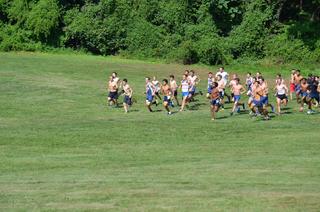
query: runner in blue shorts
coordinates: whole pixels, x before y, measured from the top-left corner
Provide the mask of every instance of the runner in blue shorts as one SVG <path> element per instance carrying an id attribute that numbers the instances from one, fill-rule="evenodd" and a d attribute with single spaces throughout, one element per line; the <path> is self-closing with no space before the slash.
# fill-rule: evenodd
<path id="1" fill-rule="evenodd" d="M 238 106 L 242 106 L 244 110 L 245 108 L 245 104 L 240 102 L 241 94 L 243 94 L 245 91 L 244 87 L 240 84 L 240 80 L 239 78 L 235 78 L 234 80 L 234 84 L 232 86 L 231 90 L 234 95 L 234 104 L 231 112 L 230 115 L 233 115 L 237 107 L 237 112 L 240 112 L 240 107 Z"/>
<path id="2" fill-rule="evenodd" d="M 207 92 L 207 98 L 210 98 L 211 90 L 212 92 L 213 85 L 212 85 L 214 81 L 213 73 L 211 72 L 208 73 L 208 77 Z"/>
<path id="3" fill-rule="evenodd" d="M 213 86 L 210 97 L 211 111 L 211 120 L 214 121 L 216 117 L 216 113 L 218 112 L 221 105 L 219 91 L 218 87 L 218 83 L 216 82 L 212 82 Z"/>
<path id="4" fill-rule="evenodd" d="M 184 110 L 185 105 L 188 103 L 189 99 L 189 92 L 190 80 L 189 82 L 188 77 L 185 73 L 182 77 L 183 78 L 181 82 L 181 85 L 179 87 L 181 88 L 182 94 L 182 102 L 180 112 Z"/>
<path id="5" fill-rule="evenodd" d="M 108 82 L 108 87 L 107 87 L 109 92 L 108 96 L 107 100 L 108 99 L 109 106 L 113 106 L 111 105 L 117 106 L 118 90 L 118 85 L 116 81 L 114 80 L 113 79 L 111 75 Z"/>
<path id="6" fill-rule="evenodd" d="M 269 120 L 270 118 L 267 110 L 262 103 L 261 98 L 265 93 L 264 89 L 261 85 L 259 81 L 255 81 L 254 83 L 253 92 L 253 100 L 251 105 L 251 109 L 253 112 L 253 113 L 255 116 L 263 114 L 265 120 Z"/>
<path id="7" fill-rule="evenodd" d="M 129 85 L 127 79 L 123 79 L 122 83 L 122 87 L 124 92 L 123 95 L 124 95 L 123 106 L 126 114 L 127 113 L 128 113 L 129 108 L 132 104 L 132 97 L 133 91 Z"/>
<path id="8" fill-rule="evenodd" d="M 146 93 L 145 91 L 146 95 L 146 105 L 149 111 L 152 112 L 153 112 L 151 108 L 152 103 L 153 104 L 155 104 L 157 103 L 153 101 L 155 94 L 155 88 L 153 84 L 151 82 L 149 77 L 146 77 Z"/>
<path id="9" fill-rule="evenodd" d="M 301 87 L 301 93 L 300 91 L 301 101 L 300 112 L 303 112 L 304 108 L 304 104 L 307 104 L 308 106 L 308 112 L 306 113 L 311 114 L 315 112 L 312 109 L 312 103 L 310 95 L 311 91 L 310 89 L 310 85 L 308 83 L 306 78 L 302 78 L 301 81 L 300 85 Z"/>
<path id="10" fill-rule="evenodd" d="M 261 98 L 261 100 L 260 100 L 263 105 L 264 109 L 268 110 L 267 109 L 267 107 L 270 107 L 273 113 L 274 111 L 275 113 L 274 107 L 273 105 L 269 103 L 268 98 L 269 90 L 267 82 L 266 82 L 262 76 L 261 75 L 258 79 L 260 83 L 260 86 L 262 90 L 263 94 Z"/>
<path id="11" fill-rule="evenodd" d="M 293 75 L 293 81 L 295 85 L 295 90 L 297 103 L 300 103 L 300 98 L 301 100 L 300 95 L 301 87 L 300 82 L 303 77 L 300 73 L 300 70 L 295 70 L 294 74 Z"/>
<path id="12" fill-rule="evenodd" d="M 165 108 L 169 116 L 170 114 L 171 116 L 171 112 L 169 108 L 169 107 L 171 100 L 171 90 L 167 79 L 165 79 L 164 78 L 163 83 L 161 87 L 161 91 L 163 95 L 164 93 L 163 101 L 163 105 Z"/>

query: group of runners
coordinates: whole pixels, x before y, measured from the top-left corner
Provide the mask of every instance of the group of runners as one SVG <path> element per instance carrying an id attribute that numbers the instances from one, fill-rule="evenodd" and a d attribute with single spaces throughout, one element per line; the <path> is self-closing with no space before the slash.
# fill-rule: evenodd
<path id="1" fill-rule="evenodd" d="M 271 92 L 267 82 L 259 71 L 254 77 L 251 73 L 247 74 L 244 84 L 241 84 L 240 77 L 236 74 L 232 75 L 230 81 L 228 73 L 221 66 L 216 74 L 209 72 L 207 82 L 207 94 L 206 96 L 209 100 L 211 108 L 211 117 L 214 121 L 219 110 L 224 110 L 225 98 L 228 102 L 233 104 L 230 114 L 232 116 L 235 112 L 240 113 L 242 109 L 244 112 L 247 106 L 252 116 L 261 116 L 266 120 L 270 120 L 269 111 L 273 112 L 280 116 L 281 112 L 281 105 L 287 105 L 289 97 L 291 101 L 295 95 L 297 103 L 300 105 L 300 112 L 303 112 L 305 104 L 308 108 L 307 114 L 311 114 L 315 112 L 311 108 L 320 105 L 319 101 L 320 85 L 319 76 L 310 75 L 306 78 L 301 75 L 300 71 L 295 69 L 291 71 L 290 87 L 288 88 L 285 81 L 280 74 L 276 74 L 275 85 L 272 93 L 276 96 L 276 109 L 269 101 L 269 90 Z M 149 112 L 153 112 L 152 105 L 158 105 L 161 100 L 168 115 L 172 114 L 171 108 L 177 106 L 180 112 L 184 111 L 190 102 L 194 101 L 197 95 L 203 95 L 202 91 L 197 89 L 200 79 L 193 70 L 186 70 L 183 74 L 180 83 L 177 82 L 174 75 L 170 75 L 168 79 L 163 79 L 161 83 L 155 78 L 145 77 L 145 84 L 146 106 Z M 133 101 L 132 97 L 133 91 L 129 84 L 127 79 L 120 80 L 116 72 L 113 72 L 109 79 L 108 86 L 109 93 L 108 98 L 109 105 L 118 105 L 118 96 L 123 95 L 123 106 L 126 114 Z M 248 97 L 248 102 L 241 101 L 241 97 L 245 93 Z M 181 90 L 181 101 L 179 101 L 178 94 Z"/>

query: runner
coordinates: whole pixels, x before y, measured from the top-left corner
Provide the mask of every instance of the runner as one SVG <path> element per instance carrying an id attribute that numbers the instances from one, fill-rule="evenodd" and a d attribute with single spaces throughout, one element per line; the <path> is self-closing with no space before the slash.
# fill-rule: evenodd
<path id="1" fill-rule="evenodd" d="M 212 89 L 210 97 L 211 109 L 211 117 L 212 119 L 210 120 L 214 121 L 216 117 L 216 113 L 219 111 L 220 105 L 220 96 L 218 87 L 218 83 L 213 81 L 212 86 L 213 84 Z"/>
<path id="2" fill-rule="evenodd" d="M 192 70 L 191 69 L 188 79 L 190 83 L 189 93 L 189 97 L 188 97 L 190 101 L 194 101 L 194 97 L 199 94 L 197 93 L 196 92 L 196 87 L 197 85 L 200 81 L 200 79 L 196 76 L 194 71 Z M 200 90 L 199 93 L 200 94 L 202 95 L 202 93 Z"/>
<path id="3" fill-rule="evenodd" d="M 251 89 L 251 87 L 253 83 L 253 78 L 251 72 L 248 72 L 246 78 L 246 88 L 247 90 Z"/>
<path id="4" fill-rule="evenodd" d="M 122 84 L 122 86 L 124 91 L 124 95 L 123 106 L 126 114 L 127 113 L 128 113 L 129 108 L 132 104 L 132 97 L 133 91 L 128 83 L 127 79 L 123 79 Z"/>
<path id="5" fill-rule="evenodd" d="M 150 80 L 152 80 L 148 77 L 146 77 L 146 93 L 145 91 L 146 95 L 146 105 L 149 111 L 152 112 L 154 111 L 151 109 L 151 105 L 154 104 L 158 105 L 157 104 L 155 101 L 153 101 L 155 94 L 155 88 L 153 84 L 152 84 Z"/>
<path id="6" fill-rule="evenodd" d="M 213 76 L 213 73 L 211 72 L 208 73 L 208 78 L 207 91 L 207 95 L 206 95 L 209 100 L 210 98 L 211 93 L 212 89 L 213 83 L 215 80 Z"/>
<path id="7" fill-rule="evenodd" d="M 224 110 L 224 98 L 225 92 L 224 94 L 225 88 L 225 80 L 222 79 L 221 75 L 218 75 L 217 79 L 218 87 L 220 98 L 220 102 L 222 110 Z"/>
<path id="8" fill-rule="evenodd" d="M 231 101 L 234 102 L 234 94 L 232 90 L 233 87 L 236 83 L 236 78 L 237 80 L 238 76 L 237 74 L 233 74 L 232 77 L 232 78 L 229 83 L 228 87 L 230 88 L 231 96 Z"/>
<path id="9" fill-rule="evenodd" d="M 219 74 L 224 81 L 226 86 L 228 83 L 228 75 L 229 77 L 228 73 L 224 70 L 224 67 L 220 67 L 218 73 L 217 71 L 216 76 L 217 78 Z M 225 91 L 224 93 L 224 97 L 225 95 L 228 99 L 229 104 L 231 101 L 231 99 L 230 95 L 228 95 Z"/>
<path id="10" fill-rule="evenodd" d="M 295 93 L 295 84 L 294 75 L 296 70 L 293 69 L 291 72 L 290 79 L 290 99 L 292 102 L 293 98 L 293 93 Z"/>
<path id="11" fill-rule="evenodd" d="M 316 77 L 311 74 L 310 74 L 308 79 L 307 81 L 310 87 L 310 97 L 313 105 L 318 106 L 319 104 L 319 94 L 317 90 L 318 88 L 318 81 Z"/>
<path id="12" fill-rule="evenodd" d="M 294 74 L 293 79 L 295 86 L 296 99 L 298 104 L 300 103 L 300 99 L 301 85 L 301 79 L 304 77 L 300 74 L 300 70 L 295 70 Z"/>
<path id="13" fill-rule="evenodd" d="M 169 108 L 169 107 L 171 100 L 171 90 L 167 79 L 165 79 L 164 78 L 163 83 L 161 87 L 161 92 L 164 96 L 163 99 L 163 104 L 169 116 L 170 114 L 171 116 L 171 112 Z"/>
<path id="14" fill-rule="evenodd" d="M 177 96 L 178 96 L 178 86 L 176 81 L 174 75 L 170 75 L 170 86 L 171 92 L 173 96 L 176 101 L 178 106 L 180 106 Z M 173 105 L 173 100 L 172 103 Z"/>
<path id="15" fill-rule="evenodd" d="M 154 75 L 152 82 L 152 83 L 155 88 L 155 97 L 161 100 L 161 97 L 159 93 L 161 86 L 160 82 L 157 80 L 155 76 Z"/>
<path id="16" fill-rule="evenodd" d="M 300 84 L 300 91 L 301 101 L 300 112 L 303 112 L 304 108 L 304 104 L 307 104 L 308 108 L 307 114 L 311 114 L 315 112 L 312 109 L 312 104 L 310 94 L 311 93 L 310 86 L 308 83 L 306 78 L 302 78 Z"/>
<path id="17" fill-rule="evenodd" d="M 281 113 L 281 104 L 284 104 L 286 106 L 288 101 L 287 92 L 288 94 L 288 89 L 286 85 L 285 85 L 283 80 L 276 80 L 277 83 L 275 88 L 276 92 L 277 109 L 277 115 L 280 115 Z"/>
<path id="18" fill-rule="evenodd" d="M 118 90 L 118 85 L 115 80 L 114 82 L 112 75 L 111 77 L 110 75 L 109 79 L 107 88 L 108 88 L 109 93 L 108 98 L 108 102 L 109 106 L 115 105 L 116 106 L 117 106 Z"/>
<path id="19" fill-rule="evenodd" d="M 263 96 L 261 98 L 261 102 L 263 105 L 264 109 L 268 110 L 267 109 L 267 107 L 271 107 L 272 112 L 275 112 L 274 109 L 273 105 L 270 103 L 269 102 L 268 96 L 269 92 L 268 85 L 267 83 L 261 75 L 258 80 L 259 80 L 260 86 L 263 92 Z"/>
<path id="20" fill-rule="evenodd" d="M 252 108 L 252 105 L 254 98 L 253 94 L 257 84 L 254 83 L 258 80 L 254 77 L 252 79 L 252 83 L 249 87 L 248 85 L 248 89 L 247 96 L 249 97 L 248 100 L 248 104 L 249 108 Z M 250 115 L 252 115 L 252 111 L 250 111 Z"/>
<path id="21" fill-rule="evenodd" d="M 264 105 L 264 101 L 263 97 L 265 97 L 265 90 L 258 79 L 254 83 L 253 96 L 253 100 L 251 108 L 253 112 L 254 116 L 260 116 L 260 114 L 263 114 L 265 120 L 270 120 L 270 118 L 268 114 L 268 111 Z"/>
<path id="22" fill-rule="evenodd" d="M 243 94 L 245 91 L 244 87 L 240 84 L 240 80 L 239 78 L 235 78 L 235 84 L 233 84 L 231 89 L 233 94 L 234 94 L 234 104 L 232 110 L 231 114 L 230 112 L 231 117 L 234 113 L 236 108 L 238 113 L 240 112 L 240 107 L 238 106 L 242 106 L 245 111 L 245 104 L 240 102 L 241 94 Z"/>
<path id="23" fill-rule="evenodd" d="M 123 91 L 119 92 L 119 88 L 120 90 L 122 85 L 120 78 L 118 76 L 117 72 L 112 72 L 111 77 L 112 75 L 112 79 L 117 85 L 117 93 L 116 100 L 117 100 L 119 96 L 123 93 Z"/>
<path id="24" fill-rule="evenodd" d="M 181 107 L 180 112 L 184 110 L 185 105 L 188 103 L 189 99 L 188 100 L 189 93 L 189 89 L 190 83 L 188 79 L 188 76 L 185 74 L 182 76 L 183 78 L 179 87 L 180 89 L 181 87 L 182 93 L 182 103 Z"/>

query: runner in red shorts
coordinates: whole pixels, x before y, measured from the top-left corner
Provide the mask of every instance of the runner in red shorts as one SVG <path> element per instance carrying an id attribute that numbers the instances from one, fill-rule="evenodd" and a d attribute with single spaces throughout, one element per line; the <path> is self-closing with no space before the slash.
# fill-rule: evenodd
<path id="1" fill-rule="evenodd" d="M 294 99 L 293 98 L 293 93 L 295 93 L 295 87 L 294 78 L 294 74 L 296 70 L 294 68 L 291 72 L 290 87 L 290 100 Z"/>

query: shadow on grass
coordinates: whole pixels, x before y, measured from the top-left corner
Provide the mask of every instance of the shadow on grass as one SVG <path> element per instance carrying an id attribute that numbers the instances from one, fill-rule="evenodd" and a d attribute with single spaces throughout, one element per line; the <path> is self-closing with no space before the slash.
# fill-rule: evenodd
<path id="1" fill-rule="evenodd" d="M 196 104 L 189 106 L 188 109 L 192 111 L 197 110 L 199 110 L 200 106 L 205 105 L 207 104 L 204 103 L 196 103 Z"/>
<path id="2" fill-rule="evenodd" d="M 285 107 L 280 109 L 283 111 L 287 111 L 291 109 L 290 107 Z"/>
<path id="3" fill-rule="evenodd" d="M 171 115 L 173 115 L 179 113 L 179 111 L 171 111 Z"/>
<path id="4" fill-rule="evenodd" d="M 282 114 L 280 115 L 284 114 L 284 115 L 288 114 L 292 114 L 294 112 L 290 111 L 285 111 L 280 113 Z"/>
<path id="5" fill-rule="evenodd" d="M 218 120 L 225 119 L 229 118 L 231 116 L 223 116 L 215 118 Z"/>
<path id="6" fill-rule="evenodd" d="M 249 115 L 249 111 L 247 110 L 239 110 L 241 111 L 236 113 L 236 114 L 241 115 Z"/>

